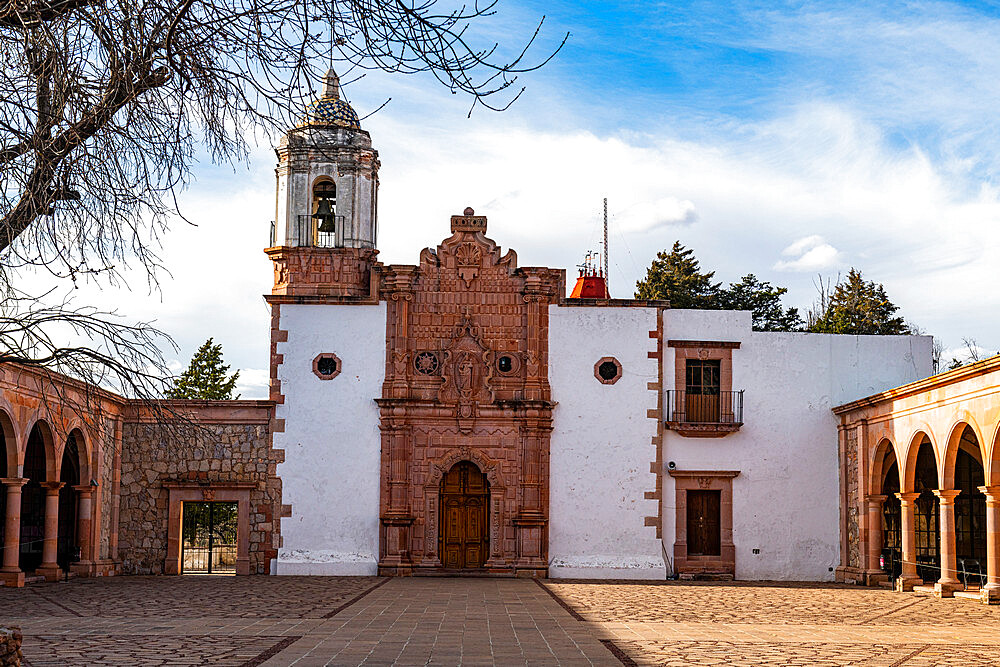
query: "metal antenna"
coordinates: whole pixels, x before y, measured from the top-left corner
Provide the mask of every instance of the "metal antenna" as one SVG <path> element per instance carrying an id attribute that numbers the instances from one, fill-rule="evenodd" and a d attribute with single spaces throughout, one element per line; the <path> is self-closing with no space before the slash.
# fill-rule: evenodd
<path id="1" fill-rule="evenodd" d="M 606 196 L 603 200 L 603 221 L 604 225 L 603 230 L 604 234 L 603 245 L 604 265 L 603 267 L 606 284 L 609 279 L 608 268 L 608 217 L 607 200 Z"/>

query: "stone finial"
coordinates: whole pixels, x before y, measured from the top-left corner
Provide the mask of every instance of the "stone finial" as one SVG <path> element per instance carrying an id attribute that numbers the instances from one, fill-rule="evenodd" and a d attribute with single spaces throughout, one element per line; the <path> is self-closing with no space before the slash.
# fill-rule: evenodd
<path id="1" fill-rule="evenodd" d="M 487 228 L 487 220 L 486 216 L 476 216 L 474 210 L 470 207 L 466 207 L 462 215 L 455 215 L 451 216 L 451 230 L 453 233 L 458 231 L 477 232 L 481 232 L 485 233 Z"/>
<path id="2" fill-rule="evenodd" d="M 323 80 L 323 98 L 330 98 L 339 99 L 339 89 L 340 87 L 339 78 L 332 66 L 326 73 Z"/>

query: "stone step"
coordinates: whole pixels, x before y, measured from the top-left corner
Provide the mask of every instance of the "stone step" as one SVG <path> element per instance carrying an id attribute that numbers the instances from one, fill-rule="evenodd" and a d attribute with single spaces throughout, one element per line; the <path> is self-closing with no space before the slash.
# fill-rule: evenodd
<path id="1" fill-rule="evenodd" d="M 976 590 L 969 590 L 967 591 L 954 591 L 954 597 L 967 599 L 974 600 L 981 603 L 981 596 L 980 591 Z"/>

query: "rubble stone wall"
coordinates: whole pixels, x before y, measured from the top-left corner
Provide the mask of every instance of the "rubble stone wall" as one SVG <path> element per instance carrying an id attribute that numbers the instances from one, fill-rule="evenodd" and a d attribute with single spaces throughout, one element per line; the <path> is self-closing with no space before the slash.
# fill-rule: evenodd
<path id="1" fill-rule="evenodd" d="M 209 491 L 215 484 L 250 483 L 255 485 L 250 494 L 250 532 L 238 539 L 249 539 L 250 574 L 267 574 L 280 542 L 281 481 L 276 474 L 277 463 L 283 458 L 281 451 L 272 449 L 269 419 L 272 404 L 266 401 L 215 402 L 208 409 L 226 421 L 200 418 L 197 410 L 191 415 L 195 425 L 165 427 L 137 421 L 125 424 L 122 447 L 120 516 L 119 521 L 119 555 L 123 574 L 163 574 L 167 551 L 169 490 L 163 484 L 171 482 L 199 482 Z M 249 409 L 237 404 L 252 404 Z"/>

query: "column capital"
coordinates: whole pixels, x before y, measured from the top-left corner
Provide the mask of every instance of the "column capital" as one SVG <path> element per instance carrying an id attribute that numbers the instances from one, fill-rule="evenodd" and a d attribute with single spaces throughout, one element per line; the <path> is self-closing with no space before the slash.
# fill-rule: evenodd
<path id="1" fill-rule="evenodd" d="M 50 492 L 56 492 L 64 486 L 65 486 L 65 482 L 41 482 L 40 486 Z"/>
<path id="2" fill-rule="evenodd" d="M 933 490 L 934 495 L 937 496 L 942 504 L 953 504 L 954 500 L 961 492 L 961 490 Z"/>
<path id="3" fill-rule="evenodd" d="M 894 494 L 901 502 L 909 504 L 914 503 L 918 497 L 919 499 L 920 493 L 912 492 L 904 493 L 900 492 Z"/>
<path id="4" fill-rule="evenodd" d="M 85 496 L 90 495 L 95 491 L 97 487 L 92 486 L 88 484 L 81 485 L 76 485 L 71 487 L 72 489 Z"/>
<path id="5" fill-rule="evenodd" d="M 866 498 L 869 503 L 880 504 L 887 500 L 888 496 L 887 495 L 873 494 L 869 494 Z"/>
<path id="6" fill-rule="evenodd" d="M 28 478 L 0 478 L 0 483 L 6 486 L 11 487 L 20 487 L 25 485 L 29 480 Z"/>
<path id="7" fill-rule="evenodd" d="M 979 491 L 986 495 L 987 501 L 994 502 L 1000 501 L 1000 485 L 995 486 L 981 486 L 977 487 Z"/>

